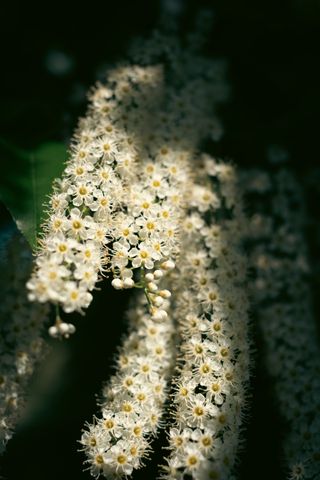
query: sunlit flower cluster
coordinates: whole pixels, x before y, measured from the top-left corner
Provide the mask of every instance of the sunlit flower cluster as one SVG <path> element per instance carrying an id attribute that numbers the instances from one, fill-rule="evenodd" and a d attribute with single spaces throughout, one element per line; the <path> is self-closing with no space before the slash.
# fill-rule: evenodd
<path id="1" fill-rule="evenodd" d="M 49 301 L 63 308 L 64 312 L 83 311 L 92 301 L 92 291 L 103 274 L 113 276 L 112 285 L 117 289 L 134 287 L 142 269 L 153 270 L 163 261 L 174 262 L 179 252 L 179 238 L 180 220 L 184 214 L 192 179 L 191 166 L 199 141 L 212 133 L 212 128 L 218 123 L 214 114 L 214 106 L 225 98 L 226 94 L 222 74 L 224 69 L 222 63 L 209 61 L 194 54 L 190 49 L 176 48 L 168 54 L 163 66 L 155 65 L 144 67 L 134 65 L 120 66 L 108 72 L 106 84 L 99 84 L 92 92 L 88 114 L 80 123 L 71 148 L 71 155 L 61 179 L 57 180 L 50 201 L 49 215 L 35 260 L 35 269 L 28 285 L 29 299 L 44 302 Z M 137 50 L 147 52 L 154 64 L 163 53 L 161 41 L 156 36 L 151 41 L 141 44 Z M 204 211 L 216 198 L 200 186 L 194 196 L 203 203 L 199 211 Z M 54 336 L 68 336 L 75 330 L 73 325 L 62 326 L 58 315 L 56 324 L 49 331 Z"/>
<path id="2" fill-rule="evenodd" d="M 248 379 L 249 359 L 247 331 L 248 318 L 247 313 L 248 304 L 245 292 L 246 260 L 240 250 L 243 227 L 243 217 L 241 209 L 241 200 L 237 192 L 235 171 L 232 166 L 205 157 L 203 171 L 198 164 L 199 181 L 206 182 L 208 173 L 215 187 L 211 196 L 211 201 L 204 209 L 203 200 L 198 198 L 198 192 L 204 187 L 196 183 L 193 189 L 193 200 L 183 226 L 181 255 L 174 281 L 175 285 L 173 310 L 181 338 L 179 372 L 175 380 L 174 397 L 174 422 L 169 432 L 169 454 L 163 475 L 164 479 L 182 479 L 186 476 L 196 479 L 230 479 L 234 465 L 245 403 L 245 391 Z"/>
<path id="3" fill-rule="evenodd" d="M 289 478 L 293 480 L 318 478 L 320 471 L 320 424 L 319 409 L 320 387 L 319 379 L 320 371 L 319 351 L 316 327 L 313 316 L 313 308 L 310 292 L 310 269 L 308 264 L 306 244 L 303 232 L 305 220 L 304 201 L 297 182 L 289 171 L 281 170 L 272 176 L 259 171 L 244 173 L 244 185 L 252 200 L 251 205 L 260 205 L 260 211 L 256 211 L 251 221 L 250 238 L 252 243 L 251 250 L 251 264 L 255 273 L 255 279 L 252 294 L 255 301 L 260 328 L 263 334 L 268 371 L 274 380 L 274 385 L 279 411 L 286 422 L 287 432 L 284 443 L 285 467 Z"/>
<path id="4" fill-rule="evenodd" d="M 108 72 L 107 83 L 96 88 L 91 95 L 91 104 L 87 117 L 81 121 L 72 149 L 72 155 L 51 199 L 52 206 L 36 260 L 36 269 L 28 284 L 30 300 L 49 301 L 62 306 L 65 312 L 81 311 L 90 304 L 93 290 L 101 275 L 109 275 L 114 289 L 140 288 L 139 302 L 129 313 L 130 333 L 121 349 L 116 372 L 105 387 L 100 416 L 85 428 L 81 441 L 92 474 L 113 478 L 124 477 L 141 467 L 151 448 L 151 441 L 161 425 L 168 380 L 175 356 L 172 341 L 173 330 L 179 328 L 179 374 L 176 378 L 173 395 L 174 422 L 169 434 L 170 451 L 164 478 L 207 478 L 208 471 L 217 478 L 230 478 L 234 465 L 243 413 L 249 361 L 247 331 L 247 299 L 244 293 L 246 272 L 245 259 L 240 250 L 243 220 L 234 167 L 198 153 L 203 139 L 218 139 L 223 131 L 215 113 L 215 105 L 226 98 L 223 63 L 205 59 L 193 50 L 194 39 L 182 47 L 176 39 L 155 34 L 149 42 L 137 42 L 132 52 L 134 62 L 153 66 L 121 65 Z M 55 336 L 73 333 L 59 320 L 49 331 Z"/>
<path id="5" fill-rule="evenodd" d="M 126 278 L 131 278 L 132 274 L 129 268 L 125 269 L 130 259 L 124 255 L 133 244 L 138 247 L 137 225 L 125 221 L 125 212 L 134 187 L 132 183 L 138 158 L 138 146 L 127 127 L 134 123 L 137 129 L 148 123 L 147 118 L 150 106 L 144 109 L 146 98 L 153 96 L 153 103 L 160 93 L 158 82 L 161 77 L 161 69 L 154 67 L 143 69 L 133 67 L 129 69 L 117 69 L 110 74 L 108 86 L 98 85 L 91 96 L 91 105 L 87 117 L 81 121 L 71 149 L 71 157 L 65 169 L 62 179 L 56 181 L 55 190 L 50 200 L 50 213 L 37 254 L 35 271 L 28 285 L 30 299 L 42 302 L 49 301 L 62 306 L 65 312 L 81 311 L 89 305 L 92 299 L 91 293 L 99 278 L 110 267 L 108 243 L 113 240 L 114 259 L 112 267 L 117 269 Z M 149 259 L 148 266 L 155 255 L 145 236 L 146 252 Z M 139 210 L 141 199 L 135 191 L 136 216 L 140 216 Z M 137 256 L 132 251 L 129 258 Z M 150 201 L 150 206 L 154 200 L 155 194 Z M 125 286 L 133 286 L 128 281 Z M 153 177 L 149 182 L 157 180 Z"/>
<path id="6" fill-rule="evenodd" d="M 156 294 L 150 289 L 148 296 L 154 297 L 154 302 L 161 305 L 162 315 L 150 315 L 146 298 L 141 291 L 138 296 L 137 305 L 128 312 L 130 331 L 120 350 L 116 372 L 104 389 L 101 409 L 102 417 L 97 418 L 93 424 L 88 424 L 82 436 L 81 442 L 86 453 L 91 473 L 98 476 L 101 472 L 106 477 L 124 476 L 130 475 L 134 469 L 140 468 L 151 449 L 151 440 L 158 430 L 163 412 L 163 407 L 166 397 L 168 379 L 174 362 L 174 348 L 173 341 L 174 327 L 170 311 L 170 292 L 165 288 L 167 272 L 155 271 L 155 277 L 152 283 L 158 289 Z"/>
<path id="7" fill-rule="evenodd" d="M 0 314 L 0 420 L 0 454 L 4 450 L 7 442 L 11 437 L 25 405 L 27 394 L 28 383 L 36 365 L 43 356 L 46 349 L 45 342 L 42 338 L 43 328 L 48 319 L 48 306 L 37 304 L 30 306 L 25 285 L 26 279 L 30 273 L 32 259 L 31 253 L 25 240 L 15 231 L 10 231 L 7 241 L 2 245 L 0 263 L 2 272 Z"/>

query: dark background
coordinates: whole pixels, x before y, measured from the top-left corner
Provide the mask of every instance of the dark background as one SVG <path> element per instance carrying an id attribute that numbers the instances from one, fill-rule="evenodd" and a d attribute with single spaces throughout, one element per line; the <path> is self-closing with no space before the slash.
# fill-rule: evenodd
<path id="1" fill-rule="evenodd" d="M 229 61 L 228 79 L 232 87 L 231 99 L 221 112 L 226 134 L 215 147 L 216 153 L 233 159 L 241 166 L 266 164 L 266 152 L 271 145 L 276 145 L 289 151 L 289 163 L 304 182 L 310 214 L 315 218 L 318 214 L 319 190 L 319 142 L 320 78 L 318 70 L 319 56 L 320 2 L 316 0 L 268 0 L 240 2 L 236 0 L 219 0 L 208 2 L 186 0 L 182 29 L 187 29 L 200 5 L 211 6 L 215 11 L 213 36 L 208 48 L 209 55 L 225 57 Z M 148 34 L 158 22 L 161 3 L 154 0 L 107 0 L 101 5 L 95 2 L 64 2 L 46 2 L 39 6 L 31 2 L 3 2 L 1 6 L 1 82 L 0 137 L 20 147 L 33 148 L 49 139 L 68 142 L 79 116 L 85 113 L 87 89 L 102 75 L 105 66 L 121 59 L 130 40 L 137 35 Z M 25 417 L 2 460 L 2 475 L 9 480 L 26 478 L 39 479 L 90 479 L 88 472 L 82 473 L 82 454 L 76 451 L 81 428 L 86 420 L 90 421 L 95 410 L 95 395 L 110 372 L 115 351 L 125 327 L 123 317 L 126 301 L 123 292 L 110 291 L 104 284 L 85 318 L 76 318 L 78 333 L 67 343 L 54 342 L 53 351 L 33 380 L 32 395 Z M 258 362 L 253 374 L 252 389 L 252 410 L 248 418 L 248 438 L 239 468 L 241 479 L 281 479 L 279 448 L 282 430 L 270 392 L 268 381 L 259 363 L 259 342 L 256 355 Z M 319 230 L 311 223 L 308 234 L 310 251 L 315 265 L 319 246 Z M 151 466 L 134 477 L 150 479 L 157 478 Z M 0 211 L 1 225 L 11 221 L 3 207 Z M 319 280 L 315 279 L 315 288 L 319 287 Z"/>

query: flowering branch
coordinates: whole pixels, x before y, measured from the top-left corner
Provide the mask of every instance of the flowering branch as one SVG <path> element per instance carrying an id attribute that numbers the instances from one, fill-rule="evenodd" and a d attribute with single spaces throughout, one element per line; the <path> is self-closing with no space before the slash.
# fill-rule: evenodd
<path id="1" fill-rule="evenodd" d="M 175 295 L 174 314 L 178 322 L 181 339 L 181 356 L 178 375 L 175 381 L 174 406 L 174 424 L 169 431 L 169 455 L 162 479 L 182 479 L 186 474 L 193 478 L 229 478 L 234 465 L 238 446 L 239 431 L 242 421 L 245 403 L 245 391 L 248 379 L 248 365 L 247 310 L 248 306 L 245 290 L 246 260 L 239 249 L 243 236 L 243 219 L 234 168 L 229 165 L 218 163 L 205 157 L 205 165 L 198 181 L 205 181 L 207 173 L 215 180 L 215 194 L 209 191 L 205 194 L 212 199 L 205 208 L 202 201 L 204 187 L 199 184 L 194 185 L 190 212 L 183 225 L 185 241 L 181 248 L 182 253 L 175 277 Z"/>

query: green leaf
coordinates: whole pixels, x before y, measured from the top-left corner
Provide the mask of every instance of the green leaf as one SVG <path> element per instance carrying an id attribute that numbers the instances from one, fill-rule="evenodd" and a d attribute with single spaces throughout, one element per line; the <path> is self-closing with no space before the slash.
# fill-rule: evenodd
<path id="1" fill-rule="evenodd" d="M 52 190 L 52 184 L 53 180 L 61 175 L 67 156 L 66 148 L 64 144 L 57 142 L 49 142 L 41 144 L 38 148 L 33 151 L 26 151 L 18 148 L 0 139 L 0 160 L 1 164 L 0 189 L 0 198 L 10 212 L 18 227 L 24 235 L 33 249 L 36 247 L 36 239 L 40 232 L 40 227 L 45 217 L 45 210 L 44 205 L 48 200 L 48 196 Z"/>

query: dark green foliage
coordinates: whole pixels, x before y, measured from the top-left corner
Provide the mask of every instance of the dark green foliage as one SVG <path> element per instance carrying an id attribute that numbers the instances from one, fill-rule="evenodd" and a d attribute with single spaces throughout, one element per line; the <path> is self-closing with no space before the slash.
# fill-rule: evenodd
<path id="1" fill-rule="evenodd" d="M 47 142 L 40 145 L 32 151 L 25 151 L 9 144 L 2 140 L 0 142 L 1 171 L 0 182 L 0 198 L 9 210 L 18 227 L 27 239 L 33 250 L 36 246 L 36 238 L 40 231 L 40 226 L 45 216 L 44 204 L 48 201 L 48 196 L 52 189 L 52 181 L 61 174 L 66 157 L 66 148 L 62 143 L 56 142 Z"/>

